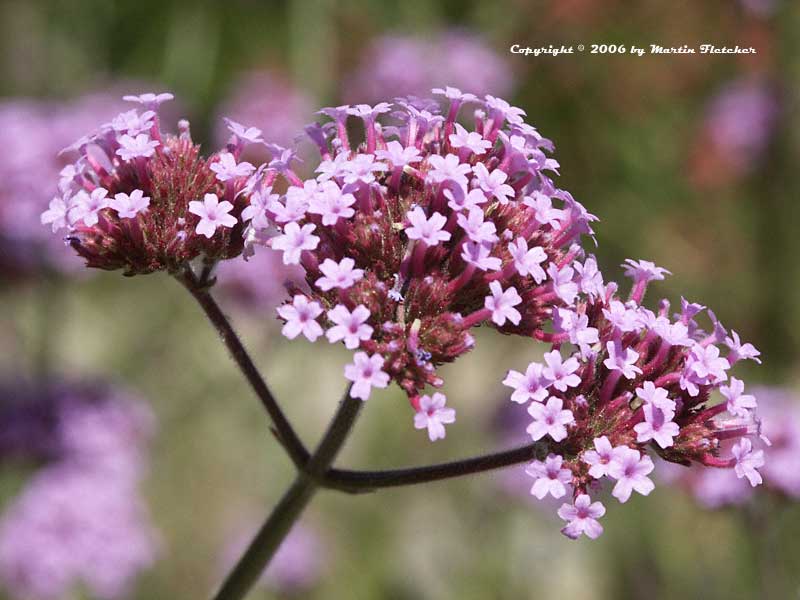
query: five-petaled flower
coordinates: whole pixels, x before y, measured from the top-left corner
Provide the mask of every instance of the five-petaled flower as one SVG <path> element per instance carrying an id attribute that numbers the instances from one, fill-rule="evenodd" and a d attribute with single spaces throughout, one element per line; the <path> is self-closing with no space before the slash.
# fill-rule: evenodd
<path id="1" fill-rule="evenodd" d="M 597 520 L 605 514 L 605 508 L 601 502 L 597 501 L 592 503 L 590 497 L 586 494 L 581 494 L 575 500 L 573 505 L 564 503 L 558 511 L 558 516 L 569 523 L 561 530 L 563 534 L 572 539 L 577 539 L 580 535 L 584 534 L 591 539 L 596 539 L 602 534 L 603 528 Z"/>
<path id="2" fill-rule="evenodd" d="M 135 218 L 138 213 L 146 211 L 150 203 L 150 198 L 145 196 L 142 190 L 136 189 L 129 194 L 123 193 L 117 193 L 109 203 L 109 207 L 116 211 L 120 218 Z"/>
<path id="3" fill-rule="evenodd" d="M 419 240 L 429 246 L 435 246 L 442 242 L 450 241 L 451 235 L 448 231 L 443 230 L 446 220 L 444 216 L 435 211 L 429 218 L 421 207 L 417 207 L 406 215 L 411 226 L 404 231 L 410 240 Z"/>
<path id="4" fill-rule="evenodd" d="M 654 470 L 654 465 L 651 458 L 628 446 L 620 446 L 614 449 L 613 457 L 608 469 L 609 476 L 617 480 L 612 492 L 613 496 L 623 503 L 630 498 L 633 490 L 643 495 L 648 495 L 655 487 L 654 483 L 646 476 Z"/>
<path id="5" fill-rule="evenodd" d="M 346 378 L 353 382 L 350 394 L 351 397 L 366 401 L 369 397 L 371 392 L 371 388 L 386 388 L 389 383 L 389 375 L 381 370 L 385 362 L 383 357 L 377 354 L 369 356 L 364 352 L 355 352 L 353 359 L 353 363 L 346 365 L 344 373 Z"/>
<path id="6" fill-rule="evenodd" d="M 567 437 L 567 425 L 574 424 L 575 420 L 572 411 L 563 408 L 563 400 L 556 397 L 550 397 L 546 404 L 535 402 L 528 407 L 529 414 L 533 417 L 533 422 L 527 427 L 527 432 L 533 440 L 537 441 L 548 435 L 555 441 L 559 442 Z"/>
<path id="7" fill-rule="evenodd" d="M 234 179 L 248 177 L 256 169 L 250 162 L 243 162 L 237 163 L 235 157 L 230 152 L 224 152 L 219 155 L 219 161 L 210 165 L 210 169 L 216 173 L 217 179 L 223 182 Z"/>
<path id="8" fill-rule="evenodd" d="M 152 156 L 159 145 L 160 147 L 160 142 L 156 140 L 151 140 L 149 136 L 143 132 L 133 137 L 130 135 L 125 134 L 118 139 L 120 146 L 116 153 L 125 161 L 129 161 L 132 159 L 142 157 L 146 158 Z"/>
<path id="9" fill-rule="evenodd" d="M 528 465 L 526 469 L 526 473 L 535 479 L 534 483 L 529 493 L 539 499 L 542 499 L 549 494 L 554 498 L 561 498 L 566 494 L 567 490 L 566 486 L 572 481 L 572 473 L 570 469 L 563 467 L 563 457 L 559 455 L 550 454 L 545 461 L 535 461 Z"/>
<path id="10" fill-rule="evenodd" d="M 765 463 L 763 450 L 753 450 L 752 441 L 748 438 L 741 438 L 731 449 L 735 462 L 734 470 L 739 478 L 746 477 L 753 487 L 761 484 L 763 480 L 761 474 L 756 470 Z"/>
<path id="11" fill-rule="evenodd" d="M 446 438 L 445 424 L 451 424 L 455 422 L 455 409 L 446 406 L 446 395 L 436 392 L 432 396 L 426 395 L 421 396 L 418 400 L 419 408 L 414 416 L 414 425 L 416 429 L 427 429 L 430 441 L 434 441 Z"/>
<path id="12" fill-rule="evenodd" d="M 347 256 L 337 263 L 331 259 L 326 259 L 319 267 L 324 276 L 316 280 L 316 285 L 324 291 L 328 291 L 334 288 L 347 289 L 363 277 L 364 270 L 355 268 L 355 261 Z"/>
<path id="13" fill-rule="evenodd" d="M 370 312 L 365 306 L 359 305 L 350 311 L 344 306 L 340 304 L 328 311 L 328 317 L 335 325 L 326 331 L 326 336 L 332 344 L 343 340 L 348 349 L 358 348 L 362 340 L 368 340 L 372 336 L 373 328 L 366 323 L 370 317 Z"/>
<path id="14" fill-rule="evenodd" d="M 289 339 L 293 339 L 302 333 L 309 341 L 313 342 L 323 334 L 323 329 L 316 319 L 322 314 L 323 308 L 315 301 L 309 301 L 303 294 L 296 294 L 293 299 L 291 304 L 285 304 L 277 308 L 278 315 L 286 321 L 280 333 Z"/>
<path id="15" fill-rule="evenodd" d="M 302 252 L 306 250 L 314 250 L 319 245 L 319 238 L 312 233 L 317 227 L 313 224 L 306 224 L 301 227 L 295 222 L 290 222 L 284 227 L 283 234 L 272 239 L 271 248 L 283 251 L 283 263 L 287 265 L 294 264 L 299 264 Z"/>
<path id="16" fill-rule="evenodd" d="M 507 320 L 515 325 L 519 324 L 521 317 L 520 313 L 515 307 L 523 301 L 514 287 L 510 287 L 503 291 L 500 283 L 493 280 L 490 284 L 490 289 L 493 295 L 485 297 L 485 308 L 491 312 L 491 318 L 494 323 L 499 326 L 503 326 Z"/>
<path id="17" fill-rule="evenodd" d="M 203 235 L 208 238 L 213 237 L 218 227 L 230 228 L 236 226 L 237 220 L 233 215 L 229 214 L 233 207 L 231 203 L 227 201 L 220 202 L 216 194 L 205 194 L 203 201 L 191 201 L 189 204 L 189 212 L 200 217 L 195 229 L 196 233 Z"/>

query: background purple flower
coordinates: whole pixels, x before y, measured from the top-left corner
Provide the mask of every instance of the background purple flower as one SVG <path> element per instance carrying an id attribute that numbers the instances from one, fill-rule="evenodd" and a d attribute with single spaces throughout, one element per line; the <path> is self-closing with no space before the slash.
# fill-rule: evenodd
<path id="1" fill-rule="evenodd" d="M 246 260 L 240 257 L 232 260 L 223 261 L 219 264 L 216 272 L 219 291 L 243 308 L 262 311 L 274 308 L 288 297 L 286 282 L 296 285 L 304 279 L 301 267 L 294 265 L 284 265 L 279 254 L 260 249 Z"/>
<path id="2" fill-rule="evenodd" d="M 243 74 L 233 85 L 229 94 L 220 104 L 217 111 L 216 127 L 214 134 L 217 145 L 223 145 L 230 137 L 231 133 L 222 118 L 227 117 L 247 127 L 255 127 L 261 130 L 263 139 L 273 143 L 288 147 L 293 145 L 296 138 L 302 134 L 303 126 L 309 121 L 314 110 L 315 102 L 303 91 L 294 85 L 282 74 L 265 70 Z M 249 146 L 245 154 L 245 158 L 266 159 L 266 148 L 255 144 Z"/>
<path id="3" fill-rule="evenodd" d="M 514 87 L 511 68 L 502 55 L 490 47 L 479 35 L 460 29 L 444 31 L 427 38 L 408 35 L 385 35 L 374 40 L 371 45 L 362 55 L 364 59 L 346 81 L 342 94 L 344 101 L 371 102 L 397 96 L 419 95 L 427 97 L 433 87 L 449 85 L 474 94 L 490 93 L 496 96 L 508 96 Z"/>
<path id="4" fill-rule="evenodd" d="M 4 459 L 11 457 L 44 463 L 25 485 L 19 495 L 8 504 L 0 520 L 0 582 L 13 599 L 56 600 L 83 586 L 98 599 L 116 599 L 128 594 L 137 575 L 155 562 L 158 546 L 157 537 L 139 488 L 145 469 L 148 442 L 154 432 L 154 418 L 148 406 L 138 398 L 107 386 L 75 386 L 59 384 L 37 389 L 18 384 L 2 395 L 0 450 Z"/>
<path id="5" fill-rule="evenodd" d="M 779 102 L 775 91 L 767 82 L 756 79 L 741 79 L 725 85 L 711 100 L 708 107 L 705 125 L 713 150 L 723 154 L 734 167 L 744 172 L 748 172 L 761 160 L 774 133 L 779 113 Z"/>

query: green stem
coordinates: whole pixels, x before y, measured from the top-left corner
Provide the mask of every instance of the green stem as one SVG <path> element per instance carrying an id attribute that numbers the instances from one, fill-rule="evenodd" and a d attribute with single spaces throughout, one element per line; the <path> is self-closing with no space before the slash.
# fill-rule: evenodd
<path id="1" fill-rule="evenodd" d="M 317 448 L 304 467 L 264 523 L 245 553 L 226 579 L 214 600 L 241 600 L 258 580 L 279 547 L 304 509 L 323 482 L 323 476 L 333 462 L 344 443 L 363 405 L 363 401 L 351 398 L 349 385 L 338 409 Z"/>
<path id="2" fill-rule="evenodd" d="M 376 471 L 361 471 L 342 469 L 330 469 L 325 473 L 323 485 L 328 488 L 351 493 L 362 493 L 382 488 L 397 487 L 426 483 L 460 477 L 508 467 L 530 461 L 537 457 L 542 457 L 547 454 L 547 444 L 533 443 L 524 446 L 505 451 L 444 463 L 415 467 Z"/>

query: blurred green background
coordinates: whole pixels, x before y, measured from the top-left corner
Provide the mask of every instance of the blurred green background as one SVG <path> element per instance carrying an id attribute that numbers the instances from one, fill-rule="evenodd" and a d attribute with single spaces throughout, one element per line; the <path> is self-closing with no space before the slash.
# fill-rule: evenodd
<path id="1" fill-rule="evenodd" d="M 712 307 L 719 318 L 761 349 L 764 365 L 744 371 L 750 381 L 794 387 L 800 353 L 800 122 L 797 109 L 800 75 L 800 3 L 788 0 L 765 12 L 732 0 L 633 3 L 595 0 L 548 2 L 404 1 L 184 2 L 173 0 L 42 2 L 0 1 L 0 96 L 69 99 L 123 82 L 143 82 L 146 91 L 173 91 L 197 141 L 210 144 L 221 107 L 245 73 L 267 69 L 312 100 L 305 121 L 317 107 L 355 100 L 346 82 L 374 52 L 376 39 L 387 34 L 433 40 L 447 31 L 469 32 L 494 51 L 511 75 L 509 100 L 528 111 L 528 120 L 556 144 L 563 186 L 597 216 L 597 258 L 608 277 L 618 277 L 623 258 L 647 258 L 675 273 L 650 293 L 678 303 L 681 295 Z M 768 493 L 742 508 L 711 512 L 699 508 L 683 491 L 666 485 L 623 506 L 609 501 L 605 535 L 596 542 L 572 542 L 561 536 L 553 510 L 506 491 L 496 475 L 354 497 L 322 492 L 303 518 L 324 540 L 325 573 L 298 597 L 333 599 L 499 598 L 650 599 L 799 598 L 800 590 L 800 509 Z M 221 578 L 220 557 L 233 534 L 254 528 L 291 479 L 292 467 L 268 432 L 266 418 L 191 297 L 164 275 L 124 279 L 114 272 L 87 277 L 37 276 L 1 281 L 0 372 L 5 376 L 56 374 L 116 380 L 149 398 L 160 420 L 146 492 L 162 540 L 161 561 L 139 579 L 135 598 L 203 599 Z M 445 441 L 430 445 L 411 425 L 411 412 L 398 389 L 373 395 L 339 464 L 357 468 L 404 466 L 451 459 L 511 445 L 491 430 L 490 423 L 507 396 L 499 382 L 508 368 L 520 368 L 543 352 L 537 344 L 480 334 L 476 350 L 445 370 L 446 392 L 460 415 Z M 272 309 L 254 310 L 222 295 L 222 301 L 304 439 L 310 443 L 320 435 L 344 387 L 340 372 L 348 353 L 325 344 L 290 343 L 279 335 Z M 736 80 L 767 85 L 779 107 L 757 156 L 743 166 L 708 136 L 708 123 L 715 96 Z M 677 45 L 706 43 L 757 47 L 756 56 L 510 55 L 507 47 L 604 43 Z M 259 588 L 252 598 L 268 598 L 281 593 Z M 3 502 L 16 484 L 3 482 Z M 424 68 L 397 62 L 396 70 Z"/>

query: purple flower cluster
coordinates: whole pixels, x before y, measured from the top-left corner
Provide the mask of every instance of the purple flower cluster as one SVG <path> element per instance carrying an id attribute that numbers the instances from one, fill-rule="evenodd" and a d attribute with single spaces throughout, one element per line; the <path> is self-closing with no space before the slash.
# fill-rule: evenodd
<path id="1" fill-rule="evenodd" d="M 303 181 L 294 170 L 294 152 L 269 144 L 273 159 L 258 169 L 237 159 L 245 143 L 263 143 L 260 130 L 228 122 L 234 135 L 226 150 L 207 161 L 199 158 L 184 126 L 180 137 L 161 136 L 152 99 L 140 97 L 148 111 L 130 116 L 148 123 L 124 132 L 109 129 L 81 144 L 82 158 L 66 189 L 62 219 L 73 228 L 72 243 L 92 266 L 125 267 L 128 273 L 177 268 L 198 255 L 212 262 L 261 245 L 279 254 L 284 264 L 303 269 L 304 281 L 289 286 L 290 299 L 276 309 L 286 337 L 342 343 L 355 354 L 343 370 L 353 398 L 368 400 L 374 388 L 386 388 L 393 380 L 407 393 L 417 428 L 426 430 L 431 440 L 445 438 L 445 426 L 456 420 L 444 394 L 424 391 L 444 385 L 436 369 L 469 351 L 475 342 L 470 329 L 481 325 L 551 344 L 542 362 L 532 362 L 522 371 L 510 370 L 503 383 L 513 389 L 512 401 L 526 405 L 531 419 L 527 431 L 541 458 L 528 467 L 535 497 L 572 495 L 575 503 L 562 506 L 566 536 L 598 536 L 603 507 L 590 499 L 606 478 L 614 482 L 612 494 L 623 503 L 635 492 L 646 495 L 652 490 L 653 453 L 670 462 L 730 468 L 753 485 L 760 483 L 764 452 L 756 447 L 760 424 L 754 413 L 756 402 L 728 372 L 740 359 L 758 360 L 758 350 L 726 331 L 709 310 L 711 331 L 704 331 L 696 319 L 705 307 L 682 300 L 680 311 L 672 316 L 665 300 L 654 311 L 641 304 L 649 283 L 669 273 L 644 259 L 623 265 L 633 284 L 628 298 L 621 298 L 615 283 L 605 283 L 596 260 L 580 246 L 596 218 L 550 177 L 559 170 L 552 144 L 524 121 L 525 111 L 489 94 L 482 98 L 447 87 L 433 90 L 444 103 L 411 97 L 371 105 L 337 106 L 319 111 L 328 119 L 305 129 L 322 156 L 314 177 Z M 471 106 L 471 119 L 459 119 L 464 107 Z M 113 192 L 117 205 L 105 203 Z"/>
<path id="2" fill-rule="evenodd" d="M 69 159 L 59 152 L 104 116 L 111 117 L 121 109 L 123 104 L 114 94 L 90 94 L 68 102 L 43 101 L 21 98 L 0 102 L 0 144 L 4 149 L 5 158 L 0 165 L 0 270 L 5 274 L 22 275 L 43 269 L 75 271 L 80 267 L 80 261 L 63 251 L 58 240 L 46 232 L 39 222 L 39 215 L 57 191 L 58 173 Z"/>
<path id="3" fill-rule="evenodd" d="M 146 447 L 153 430 L 153 416 L 142 402 L 125 394 L 102 388 L 81 389 L 61 387 L 48 390 L 34 401 L 3 407 L 3 428 L 20 426 L 34 437 L 27 440 L 5 441 L 4 456 L 47 460 L 8 507 L 0 520 L 0 580 L 12 598 L 39 600 L 53 600 L 65 597 L 80 586 L 89 590 L 94 597 L 113 599 L 126 595 L 137 575 L 154 563 L 156 552 L 156 536 L 139 490 L 139 484 L 145 469 Z"/>
<path id="4" fill-rule="evenodd" d="M 513 77 L 510 67 L 503 58 L 476 35 L 463 30 L 449 30 L 427 38 L 398 35 L 387 35 L 377 38 L 365 54 L 366 58 L 346 81 L 343 93 L 345 100 L 374 101 L 404 95 L 426 96 L 431 88 L 446 80 L 456 87 L 477 94 L 491 93 L 503 96 L 509 95 L 513 88 Z"/>
<path id="5" fill-rule="evenodd" d="M 393 379 L 406 391 L 417 414 L 414 421 L 434 439 L 445 437 L 443 425 L 455 419 L 442 394 L 419 395 L 427 385 L 442 385 L 435 367 L 454 360 L 474 346 L 470 328 L 485 323 L 509 334 L 546 337 L 544 330 L 553 306 L 566 306 L 577 295 L 576 272 L 591 282 L 597 269 L 593 259 L 577 261 L 580 249 L 575 243 L 594 218 L 565 191 L 557 189 L 547 174 L 559 165 L 545 153 L 553 145 L 522 120 L 522 111 L 491 95 L 482 100 L 451 87 L 438 91 L 449 103 L 446 115 L 438 115 L 438 103 L 402 100 L 395 104 L 342 106 L 321 111 L 333 121 L 308 128 L 322 155 L 317 177 L 300 183 L 291 171 L 284 171 L 289 186 L 284 194 L 262 192 L 267 201 L 251 205 L 253 238 L 282 253 L 284 263 L 304 266 L 306 287 L 293 289 L 291 301 L 278 308 L 287 338 L 303 336 L 313 342 L 323 336 L 356 352 L 344 375 L 353 383 L 352 396 L 367 400 L 373 387 L 384 388 Z M 468 130 L 455 120 L 464 104 L 476 105 L 474 129 Z M 348 134 L 349 118 L 363 123 L 365 141 L 357 147 Z"/>
<path id="6" fill-rule="evenodd" d="M 120 114 L 94 134 L 81 138 L 71 148 L 79 153 L 78 161 L 62 169 L 58 194 L 41 217 L 42 223 L 52 226 L 53 231 L 67 230 L 67 242 L 86 260 L 88 266 L 110 270 L 123 269 L 126 275 L 145 274 L 160 270 L 176 272 L 199 255 L 210 261 L 239 256 L 244 245 L 242 214 L 261 175 L 250 163 L 238 160 L 245 146 L 251 143 L 264 143 L 259 129 L 244 127 L 233 121 L 228 123 L 232 136 L 226 148 L 207 159 L 200 155 L 199 148 L 192 141 L 187 120 L 180 121 L 178 135 L 162 133 L 158 111 L 160 104 L 172 99 L 172 94 L 149 94 L 124 97 L 140 107 Z"/>

